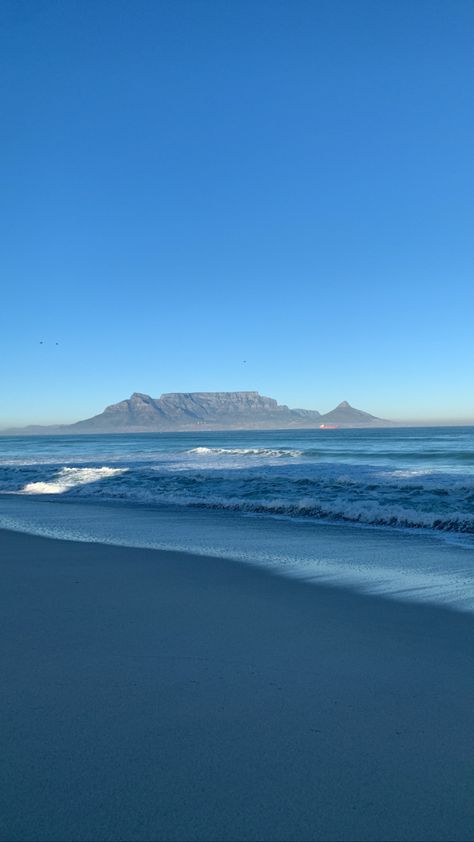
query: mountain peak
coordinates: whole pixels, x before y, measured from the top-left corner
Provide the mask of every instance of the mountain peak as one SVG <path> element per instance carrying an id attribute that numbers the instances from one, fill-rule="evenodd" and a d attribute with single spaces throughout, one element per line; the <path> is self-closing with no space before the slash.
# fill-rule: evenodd
<path id="1" fill-rule="evenodd" d="M 51 428 L 33 428 L 46 433 L 53 429 L 65 433 L 82 433 L 161 432 L 242 429 L 266 429 L 319 428 L 327 425 L 346 427 L 384 426 L 388 423 L 350 405 L 346 400 L 332 411 L 323 415 L 315 410 L 293 409 L 255 391 L 166 393 L 159 398 L 135 391 L 130 398 L 108 406 L 102 413 L 74 424 Z"/>
<path id="2" fill-rule="evenodd" d="M 374 424 L 380 424 L 384 425 L 388 423 L 364 411 L 352 407 L 347 401 L 343 401 L 333 410 L 320 417 L 324 422 L 328 421 L 329 423 L 345 426 L 366 426 Z"/>

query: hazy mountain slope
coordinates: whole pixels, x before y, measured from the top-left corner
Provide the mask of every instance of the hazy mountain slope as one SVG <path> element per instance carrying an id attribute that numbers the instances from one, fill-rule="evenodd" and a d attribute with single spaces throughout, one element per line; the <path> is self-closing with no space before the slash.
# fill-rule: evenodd
<path id="1" fill-rule="evenodd" d="M 165 431 L 181 429 L 252 428 L 296 426 L 300 417 L 284 405 L 280 405 L 273 399 L 261 395 L 257 392 L 200 392 L 198 393 L 172 393 L 164 394 L 158 399 L 139 393 L 134 393 L 129 399 L 107 407 L 105 411 L 99 415 L 70 426 L 77 431 L 90 431 L 103 428 L 109 430 L 161 430 Z M 312 415 L 316 421 L 321 416 L 315 411 Z"/>
<path id="2" fill-rule="evenodd" d="M 379 422 L 383 423 L 382 420 L 364 411 L 352 407 L 347 401 L 343 401 L 333 410 L 321 416 L 321 422 L 339 425 L 362 426 L 371 425 L 375 422 Z"/>
<path id="3" fill-rule="evenodd" d="M 326 424 L 341 426 L 382 426 L 390 423 L 352 407 L 345 401 L 329 413 L 322 415 L 315 410 L 291 409 L 271 398 L 252 392 L 215 392 L 167 393 L 156 399 L 142 393 L 133 393 L 130 398 L 111 405 L 98 415 L 69 425 L 35 426 L 3 432 L 39 434 L 59 434 L 172 431 L 187 430 L 313 428 Z"/>

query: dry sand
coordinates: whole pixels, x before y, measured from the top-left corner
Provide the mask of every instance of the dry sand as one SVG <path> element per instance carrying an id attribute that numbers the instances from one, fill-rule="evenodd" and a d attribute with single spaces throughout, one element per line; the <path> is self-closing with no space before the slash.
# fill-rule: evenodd
<path id="1" fill-rule="evenodd" d="M 1 755 L 0 838 L 4 840 L 471 840 L 474 835 L 474 729 L 473 616 L 428 606 L 398 603 L 341 589 L 289 580 L 231 561 L 164 552 L 58 541 L 1 531 L 2 750 Z"/>

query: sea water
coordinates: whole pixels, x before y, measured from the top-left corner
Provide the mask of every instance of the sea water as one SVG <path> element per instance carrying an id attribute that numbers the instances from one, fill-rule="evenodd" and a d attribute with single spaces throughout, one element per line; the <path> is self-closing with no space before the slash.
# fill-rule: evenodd
<path id="1" fill-rule="evenodd" d="M 458 608 L 474 608 L 474 427 L 465 427 L 259 431 L 61 436 L 0 436 L 0 526 L 56 537 L 189 551 L 268 565 L 282 573 L 312 579 L 323 579 L 403 598 L 442 601 Z"/>

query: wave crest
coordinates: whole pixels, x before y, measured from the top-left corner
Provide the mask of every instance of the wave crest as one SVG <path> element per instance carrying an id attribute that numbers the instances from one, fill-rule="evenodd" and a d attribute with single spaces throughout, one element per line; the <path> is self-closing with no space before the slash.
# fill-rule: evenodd
<path id="1" fill-rule="evenodd" d="M 102 464 L 76 465 L 47 464 L 4 466 L 0 472 L 0 492 L 27 495 L 60 495 L 64 498 L 85 498 L 127 502 L 157 506 L 180 506 L 255 514 L 408 529 L 429 529 L 435 533 L 446 532 L 474 535 L 474 474 L 458 472 L 437 472 L 426 469 L 397 469 L 333 462 L 310 463 L 297 459 L 259 460 L 246 457 L 266 453 L 288 455 L 288 451 L 257 448 L 193 448 L 191 452 L 205 458 L 191 461 L 182 455 L 167 463 L 139 462 L 111 466 Z M 245 457 L 246 461 L 233 460 L 233 452 Z M 220 458 L 222 454 L 230 456 L 230 460 Z M 217 453 L 217 460 L 207 458 Z"/>
<path id="2" fill-rule="evenodd" d="M 76 487 L 81 486 L 124 473 L 125 469 L 105 467 L 97 468 L 77 468 L 65 467 L 61 469 L 55 478 L 48 482 L 40 481 L 27 483 L 22 489 L 22 493 L 27 494 L 58 494 L 63 493 Z"/>
<path id="3" fill-rule="evenodd" d="M 293 449 L 250 448 L 235 448 L 205 447 L 202 446 L 189 449 L 185 452 L 190 455 L 211 456 L 251 456 L 277 458 L 288 457 L 292 458 L 302 456 L 304 451 Z"/>

